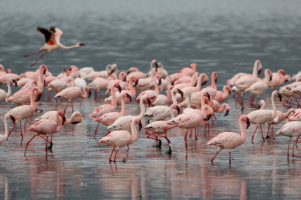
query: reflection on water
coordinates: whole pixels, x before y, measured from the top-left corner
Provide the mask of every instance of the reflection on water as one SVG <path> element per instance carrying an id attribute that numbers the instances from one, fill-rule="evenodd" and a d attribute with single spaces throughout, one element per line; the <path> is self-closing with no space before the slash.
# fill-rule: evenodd
<path id="1" fill-rule="evenodd" d="M 50 52 L 38 64 L 46 64 L 54 75 L 59 74 L 63 69 L 73 65 L 80 67 L 91 66 L 98 70 L 103 70 L 107 64 L 117 63 L 119 71 L 124 71 L 131 67 L 137 67 L 145 72 L 149 70 L 149 62 L 154 59 L 162 63 L 170 74 L 192 63 L 197 63 L 197 71 L 210 75 L 215 70 L 218 74 L 218 90 L 222 88 L 228 79 L 238 72 L 252 73 L 254 60 L 261 60 L 264 69 L 269 68 L 274 72 L 282 68 L 290 75 L 295 74 L 300 70 L 300 2 L 285 1 L 263 2 L 258 0 L 242 2 L 238 0 L 219 2 L 202 0 L 198 1 L 140 1 L 136 0 L 124 1 L 102 1 L 88 0 L 81 4 L 68 0 L 63 0 L 46 7 L 44 1 L 7 1 L 5 6 L 0 7 L 1 22 L 0 27 L 1 45 L 0 63 L 18 74 L 30 70 L 29 65 L 35 61 L 37 57 L 24 58 L 23 55 L 36 51 L 43 45 L 43 36 L 35 30 L 36 26 L 48 27 L 52 25 L 57 26 L 64 31 L 61 41 L 65 46 L 81 42 L 87 44 L 83 48 Z M 172 156 L 165 153 L 168 147 L 164 139 L 161 151 L 153 147 L 154 141 L 146 138 L 144 132 L 140 131 L 139 140 L 130 147 L 128 162 L 107 163 L 111 149 L 93 140 L 93 135 L 96 125 L 87 115 L 104 102 L 102 97 L 98 102 L 92 98 L 84 100 L 84 105 L 80 108 L 79 101 L 75 102 L 75 110 L 81 111 L 85 119 L 81 124 L 65 126 L 54 138 L 53 151 L 46 154 L 44 150 L 45 142 L 39 139 L 32 141 L 27 153 L 27 159 L 23 156 L 25 144 L 33 133 L 26 130 L 24 141 L 20 144 L 19 128 L 17 127 L 8 141 L 0 146 L 0 199 L 38 199 L 42 198 L 61 199 L 187 199 L 191 198 L 204 199 L 287 199 L 298 198 L 301 194 L 299 187 L 301 158 L 286 158 L 287 139 L 278 135 L 276 140 L 262 143 L 259 134 L 255 136 L 255 144 L 250 143 L 254 125 L 248 129 L 246 143 L 232 152 L 233 161 L 230 167 L 228 163 L 228 152 L 224 150 L 220 152 L 213 166 L 210 161 L 216 151 L 215 147 L 205 145 L 212 137 L 221 132 L 239 130 L 238 119 L 242 112 L 235 105 L 233 98 L 228 99 L 231 110 L 227 118 L 217 113 L 217 120 L 211 123 L 210 134 L 205 134 L 202 126 L 199 130 L 199 140 L 195 141 L 193 137 L 188 139 L 188 156 L 185 152 L 184 131 L 179 129 L 168 132 L 171 142 Z M 48 102 L 46 95 L 38 105 L 45 112 L 56 109 L 63 109 L 66 104 L 56 107 L 54 101 Z M 137 104 L 133 102 L 127 105 L 129 114 L 137 115 Z M 0 115 L 4 114 L 15 105 L 1 104 Z M 106 127 L 100 126 L 97 138 L 101 138 L 106 132 Z M 262 97 L 270 106 L 270 90 Z M 126 154 L 126 147 L 119 151 L 120 158 Z M 43 113 L 36 113 L 26 126 L 33 123 L 33 119 Z M 243 113 L 253 111 L 247 105 Z M 277 102 L 277 108 L 281 110 L 286 109 Z M 0 121 L 1 128 L 4 121 Z"/>

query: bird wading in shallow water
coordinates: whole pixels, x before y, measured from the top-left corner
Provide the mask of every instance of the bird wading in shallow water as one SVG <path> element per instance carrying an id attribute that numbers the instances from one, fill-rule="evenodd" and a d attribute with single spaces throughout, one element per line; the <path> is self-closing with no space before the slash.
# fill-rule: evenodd
<path id="1" fill-rule="evenodd" d="M 69 49 L 77 47 L 86 46 L 82 43 L 79 43 L 75 45 L 71 46 L 64 46 L 64 45 L 60 43 L 60 38 L 63 33 L 60 29 L 52 26 L 48 29 L 46 29 L 41 27 L 37 27 L 37 31 L 39 31 L 44 35 L 45 39 L 45 45 L 38 51 L 34 53 L 25 55 L 23 56 L 26 57 L 40 53 L 46 51 L 46 52 L 39 57 L 37 61 L 33 63 L 30 67 L 34 66 L 39 60 L 49 52 L 54 50 L 63 49 Z"/>

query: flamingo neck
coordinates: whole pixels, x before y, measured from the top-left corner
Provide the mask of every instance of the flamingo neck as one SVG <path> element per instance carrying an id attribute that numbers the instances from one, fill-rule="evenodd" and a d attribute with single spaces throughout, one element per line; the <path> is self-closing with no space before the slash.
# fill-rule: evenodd
<path id="1" fill-rule="evenodd" d="M 125 102 L 124 98 L 126 98 L 122 96 L 121 99 L 121 106 L 122 108 L 120 113 L 124 116 L 126 113 L 126 109 Z"/>
<path id="2" fill-rule="evenodd" d="M 140 107 L 141 111 L 139 115 L 138 116 L 139 120 L 140 118 L 141 120 L 144 115 L 146 109 L 144 103 L 143 103 L 145 98 L 141 98 L 140 101 Z"/>
<path id="3" fill-rule="evenodd" d="M 212 72 L 211 79 L 211 87 L 216 89 L 216 85 L 214 72 L 213 74 Z"/>
<path id="4" fill-rule="evenodd" d="M 9 131 L 8 130 L 7 119 L 9 115 L 5 115 L 4 119 L 4 123 L 5 133 L 4 135 L 5 141 L 8 137 Z"/>
<path id="5" fill-rule="evenodd" d="M 113 87 L 111 89 L 111 97 L 112 97 L 111 101 L 111 105 L 113 106 L 117 106 L 116 97 L 115 90 L 114 92 L 115 87 L 113 84 Z"/>
<path id="6" fill-rule="evenodd" d="M 58 125 L 56 129 L 56 132 L 59 132 L 62 126 L 62 119 L 61 119 L 59 114 L 61 113 L 57 112 L 56 118 L 57 122 L 57 126 Z"/>
<path id="7" fill-rule="evenodd" d="M 201 74 L 198 78 L 197 85 L 196 87 L 199 91 L 201 88 L 201 83 L 204 76 L 204 74 Z"/>
<path id="8" fill-rule="evenodd" d="M 133 96 L 131 97 L 134 97 L 136 93 L 136 90 L 134 86 L 133 87 L 134 84 L 133 79 L 130 79 L 130 84 L 129 85 L 130 91 Z"/>
<path id="9" fill-rule="evenodd" d="M 277 112 L 274 98 L 277 93 L 277 91 L 274 91 L 272 94 L 271 98 L 273 111 L 272 117 L 275 118 L 277 114 Z"/>
<path id="10" fill-rule="evenodd" d="M 243 143 L 246 139 L 246 128 L 244 126 L 242 118 L 243 120 L 242 116 L 239 120 L 239 123 L 241 132 L 241 136 Z"/>
<path id="11" fill-rule="evenodd" d="M 131 124 L 131 131 L 132 129 L 131 139 L 129 144 L 131 144 L 136 141 L 138 136 L 138 132 L 136 126 L 135 127 L 136 120 L 134 119 Z"/>
<path id="12" fill-rule="evenodd" d="M 79 47 L 78 45 L 68 46 L 67 46 L 60 44 L 60 48 L 65 49 L 69 49 Z"/>
<path id="13" fill-rule="evenodd" d="M 31 106 L 32 110 L 35 110 L 36 109 L 35 94 L 36 90 L 37 92 L 37 88 L 33 88 L 31 91 L 30 98 L 30 108 Z"/>
<path id="14" fill-rule="evenodd" d="M 256 60 L 258 61 L 255 61 L 253 69 L 253 77 L 256 78 L 257 78 L 258 72 L 258 68 L 260 61 Z"/>
<path id="15" fill-rule="evenodd" d="M 87 99 L 87 87 L 84 87 L 83 89 L 83 93 L 81 93 L 81 98 L 85 99 L 86 97 Z"/>
<path id="16" fill-rule="evenodd" d="M 7 90 L 6 97 L 9 98 L 7 97 L 11 96 L 11 90 L 10 79 L 7 84 Z"/>

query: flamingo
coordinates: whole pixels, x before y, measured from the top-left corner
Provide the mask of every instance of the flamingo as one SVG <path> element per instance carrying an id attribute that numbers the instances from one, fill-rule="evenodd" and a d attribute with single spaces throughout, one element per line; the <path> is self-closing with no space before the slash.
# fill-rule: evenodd
<path id="1" fill-rule="evenodd" d="M 14 123 L 14 125 L 10 131 L 9 134 L 10 135 L 13 130 L 18 122 L 20 122 L 20 134 L 23 139 L 22 127 L 21 125 L 22 119 L 26 119 L 30 117 L 36 110 L 37 108 L 36 103 L 34 97 L 35 93 L 39 90 L 36 86 L 35 88 L 31 89 L 30 96 L 30 105 L 24 105 L 16 107 L 7 112 L 8 116 L 9 114 Z"/>
<path id="2" fill-rule="evenodd" d="M 46 140 L 46 147 L 47 145 L 48 141 L 50 144 L 50 146 L 45 148 L 47 149 L 51 149 L 53 144 L 51 138 L 51 141 L 48 140 L 48 135 L 53 135 L 53 134 L 58 132 L 61 130 L 62 124 L 61 118 L 63 118 L 64 114 L 64 112 L 60 110 L 59 110 L 56 115 L 56 120 L 50 119 L 44 119 L 39 121 L 32 125 L 27 129 L 30 131 L 34 131 L 35 133 L 31 139 L 26 143 L 26 147 L 25 149 L 24 156 L 26 156 L 26 153 L 29 145 L 32 140 L 37 136 L 38 136 Z M 46 138 L 45 138 L 41 135 L 46 135 Z"/>
<path id="3" fill-rule="evenodd" d="M 281 69 L 276 72 L 278 73 L 272 73 L 272 79 L 269 83 L 269 87 L 272 87 L 274 91 L 275 89 L 275 88 L 282 85 L 283 83 L 288 81 L 285 75 L 285 70 Z"/>
<path id="4" fill-rule="evenodd" d="M 270 137 L 274 139 L 275 138 L 274 131 L 274 126 L 280 123 L 286 119 L 289 119 L 287 118 L 295 113 L 295 110 L 294 109 L 290 109 L 285 112 L 285 113 L 278 110 L 277 111 L 277 117 L 275 119 L 268 122 L 266 124 L 268 128 L 268 132 L 266 138 Z"/>
<path id="5" fill-rule="evenodd" d="M 136 99 L 137 102 L 139 102 L 142 97 L 146 95 L 151 102 L 154 102 L 159 94 L 159 87 L 161 80 L 160 82 L 161 76 L 158 74 L 157 74 L 154 76 L 154 80 L 157 80 L 154 85 L 155 85 L 155 90 L 147 90 L 143 92 L 140 93 Z"/>
<path id="6" fill-rule="evenodd" d="M 289 157 L 289 150 L 290 142 L 291 138 L 294 138 L 294 142 L 292 154 L 293 158 L 295 156 L 294 153 L 294 147 L 297 146 L 297 142 L 298 138 L 301 134 L 301 122 L 299 121 L 292 121 L 283 125 L 276 133 L 276 134 L 280 134 L 289 138 L 287 154 L 287 157 Z"/>
<path id="7" fill-rule="evenodd" d="M 226 100 L 229 96 L 231 92 L 231 88 L 228 86 L 224 86 L 223 88 L 223 92 L 221 91 L 217 91 L 215 97 L 212 99 L 215 100 L 220 103 Z"/>
<path id="8" fill-rule="evenodd" d="M 0 134 L 0 144 L 1 144 L 7 140 L 9 134 L 7 122 L 7 118 L 11 117 L 9 116 L 11 115 L 5 115 L 4 118 L 4 125 L 5 133 L 4 134 Z"/>
<path id="9" fill-rule="evenodd" d="M 99 123 L 101 123 L 105 125 L 106 126 L 110 126 L 112 124 L 119 118 L 126 115 L 126 111 L 125 98 L 131 99 L 130 100 L 130 101 L 132 100 L 130 95 L 127 93 L 123 93 L 122 95 L 121 102 L 121 106 L 122 108 L 120 112 L 112 112 L 106 113 L 102 115 L 99 117 L 94 118 L 94 121 L 97 121 L 98 123 L 95 130 L 94 135 L 94 139 L 96 139 L 96 135 Z M 108 132 L 109 134 L 109 131 Z"/>
<path id="10" fill-rule="evenodd" d="M 139 125 L 139 130 L 140 130 L 142 126 L 141 124 L 141 120 L 138 116 L 137 118 L 134 118 L 131 123 L 131 127 L 132 133 L 127 132 L 129 131 L 124 130 L 120 130 L 111 132 L 111 133 L 99 140 L 100 143 L 105 143 L 113 147 L 111 154 L 109 158 L 109 162 L 116 162 L 116 158 L 118 153 L 119 148 L 130 145 L 136 141 L 138 136 L 137 129 L 135 125 L 137 122 Z M 113 160 L 112 158 L 113 154 L 115 151 L 115 155 Z"/>
<path id="11" fill-rule="evenodd" d="M 245 142 L 246 138 L 246 130 L 250 125 L 250 121 L 247 115 L 243 115 L 239 117 L 239 122 L 241 133 L 242 134 L 240 134 L 233 132 L 223 132 L 219 134 L 210 140 L 207 144 L 208 145 L 214 145 L 218 147 L 218 150 L 214 157 L 211 160 L 211 162 L 213 162 L 215 158 L 222 149 L 229 149 L 229 163 L 231 163 L 231 149 L 235 149 L 237 147 L 241 145 Z M 245 129 L 243 123 L 244 121 L 247 125 L 247 127 Z"/>
<path id="12" fill-rule="evenodd" d="M 290 116 L 286 119 L 287 122 L 294 121 L 301 121 L 301 109 L 296 109 L 294 114 Z"/>
<path id="13" fill-rule="evenodd" d="M 258 73 L 259 75 L 262 69 L 262 65 L 260 61 L 258 60 L 256 60 L 253 67 L 253 72 L 252 76 L 251 74 L 244 75 L 242 76 L 234 82 L 234 84 L 238 89 L 242 91 L 242 97 L 241 102 L 242 108 L 241 108 L 243 111 L 244 107 L 243 101 L 244 99 L 244 90 L 251 86 L 251 85 L 257 81 Z"/>
<path id="14" fill-rule="evenodd" d="M 260 125 L 262 137 L 263 141 L 265 141 L 263 134 L 261 125 L 272 120 L 276 121 L 275 117 L 277 116 L 277 112 L 274 98 L 277 94 L 281 102 L 282 97 L 278 92 L 278 91 L 274 90 L 271 96 L 271 98 L 273 110 L 268 110 L 264 109 L 256 110 L 251 112 L 247 115 L 249 119 L 252 124 L 256 124 L 257 126 L 253 134 L 252 138 L 252 142 L 253 142 L 256 131 Z"/>
<path id="15" fill-rule="evenodd" d="M 169 125 L 168 126 L 167 121 L 155 121 L 149 124 L 144 127 L 146 131 L 145 133 L 147 134 L 147 138 L 153 139 L 159 142 L 159 143 L 157 146 L 160 150 L 162 142 L 157 138 L 160 137 L 164 137 L 166 140 L 169 146 L 169 150 L 165 153 L 171 154 L 172 152 L 170 144 L 171 143 L 167 136 L 166 131 L 169 129 L 173 128 L 175 125 Z M 171 118 L 173 118 L 175 117 L 173 109 L 174 106 L 178 106 L 175 104 L 174 104 L 170 107 L 169 111 L 170 111 Z M 161 135 L 164 134 L 163 136 Z M 153 136 L 154 138 L 151 137 Z"/>
<path id="16" fill-rule="evenodd" d="M 217 72 L 212 72 L 211 77 L 211 85 L 202 89 L 202 90 L 204 93 L 208 93 L 213 100 L 214 98 L 215 97 L 217 92 L 217 88 L 216 84 L 217 82 L 218 76 Z"/>
<path id="17" fill-rule="evenodd" d="M 34 53 L 26 55 L 23 56 L 26 57 L 36 54 L 46 51 L 46 53 L 42 54 L 35 63 L 33 63 L 30 67 L 34 66 L 39 60 L 49 52 L 54 50 L 63 49 L 69 49 L 77 47 L 86 46 L 82 43 L 79 43 L 73 46 L 65 46 L 60 43 L 60 38 L 63 33 L 59 28 L 51 26 L 49 29 L 46 29 L 41 27 L 37 27 L 37 31 L 41 32 L 44 36 L 45 40 L 45 45 L 38 51 Z"/>
<path id="18" fill-rule="evenodd" d="M 250 104 L 257 108 L 258 100 L 259 100 L 259 96 L 264 93 L 267 89 L 271 80 L 272 80 L 272 76 L 273 76 L 272 72 L 268 69 L 266 69 L 264 73 L 265 75 L 265 76 L 264 80 L 260 81 L 258 81 L 252 84 L 249 88 L 245 89 L 245 92 L 249 92 L 252 96 Z M 255 105 L 254 104 L 254 96 L 258 97 L 257 98 Z"/>
<path id="19" fill-rule="evenodd" d="M 157 106 L 151 107 L 145 112 L 144 116 L 149 122 L 149 120 L 158 121 L 164 120 L 169 117 L 171 112 L 174 112 L 169 110 L 173 109 L 171 110 L 177 110 L 179 114 L 180 112 L 180 107 L 178 105 L 174 104 L 170 106 Z"/>
<path id="20" fill-rule="evenodd" d="M 4 100 L 7 102 L 13 102 L 19 105 L 24 105 L 29 102 L 30 102 L 30 92 L 32 89 L 33 88 L 27 89 L 21 88 L 20 90 L 16 92 L 12 95 Z M 35 100 L 36 101 L 38 101 L 40 99 L 41 95 L 41 90 L 39 89 L 37 89 L 37 96 Z M 36 87 L 37 84 L 32 85 Z"/>
<path id="21" fill-rule="evenodd" d="M 82 90 L 78 87 L 72 87 L 66 88 L 60 92 L 55 95 L 54 98 L 62 98 L 67 99 L 67 104 L 64 110 L 65 113 L 66 111 L 68 106 L 71 101 L 72 110 L 72 114 L 74 111 L 73 104 L 73 100 L 76 98 L 80 98 L 84 99 L 90 96 L 90 89 L 92 89 L 88 86 L 87 86 Z M 89 95 L 86 93 L 89 92 Z"/>
<path id="22" fill-rule="evenodd" d="M 17 84 L 16 80 L 10 78 L 8 82 L 7 83 L 7 92 L 3 91 L 5 90 L 0 89 L 0 102 L 6 101 L 5 100 L 5 99 L 11 96 L 11 83 L 15 83 L 15 86 L 17 86 Z"/>
<path id="23" fill-rule="evenodd" d="M 67 125 L 71 123 L 74 124 L 81 123 L 83 120 L 82 114 L 80 112 L 76 111 L 74 111 L 70 117 L 71 118 L 66 118 L 66 116 L 63 116 L 62 121 L 62 125 Z M 45 119 L 51 119 L 56 121 L 56 115 L 58 111 L 49 111 L 36 118 L 35 117 L 35 121 L 37 121 Z"/>
<path id="24" fill-rule="evenodd" d="M 95 108 L 93 112 L 89 114 L 90 117 L 95 118 L 101 116 L 106 113 L 111 112 L 112 112 L 116 111 L 117 107 L 117 105 L 115 91 L 115 90 L 113 89 L 118 88 L 120 92 L 121 90 L 121 88 L 118 83 L 116 83 L 112 86 L 111 91 L 111 93 L 112 99 L 110 104 L 104 104 Z"/>
<path id="25" fill-rule="evenodd" d="M 196 63 L 192 63 L 188 66 L 190 67 L 184 68 L 183 68 L 178 72 L 186 76 L 191 76 L 197 73 L 196 67 Z"/>
<path id="26" fill-rule="evenodd" d="M 143 96 L 141 97 L 140 106 L 140 114 L 136 116 L 129 115 L 120 117 L 114 121 L 115 122 L 106 128 L 109 130 L 129 130 L 131 126 L 131 122 L 136 118 L 142 119 L 143 115 L 144 117 L 145 110 L 145 106 L 143 102 L 148 101 L 150 104 L 149 100 L 150 101 L 147 96 Z"/>
<path id="27" fill-rule="evenodd" d="M 186 132 L 184 137 L 186 152 L 187 155 L 188 151 L 187 140 L 188 132 L 190 129 L 206 125 L 207 121 L 210 119 L 212 110 L 209 106 L 205 105 L 206 106 L 202 106 L 202 108 L 203 114 L 201 115 L 197 112 L 193 112 L 185 113 L 181 114 L 176 117 L 169 120 L 167 122 L 168 125 L 176 125 L 173 127 L 177 127 L 181 128 L 186 129 Z"/>

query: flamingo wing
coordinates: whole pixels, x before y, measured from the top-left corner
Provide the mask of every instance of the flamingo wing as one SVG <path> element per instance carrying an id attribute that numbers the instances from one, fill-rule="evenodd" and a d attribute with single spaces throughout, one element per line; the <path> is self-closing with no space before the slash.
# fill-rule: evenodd
<path id="1" fill-rule="evenodd" d="M 55 33 L 54 29 L 51 28 L 50 30 L 40 27 L 37 27 L 37 30 L 43 34 L 45 38 L 45 43 L 48 45 L 54 45 L 56 41 L 55 42 L 54 35 L 54 31 Z"/>

